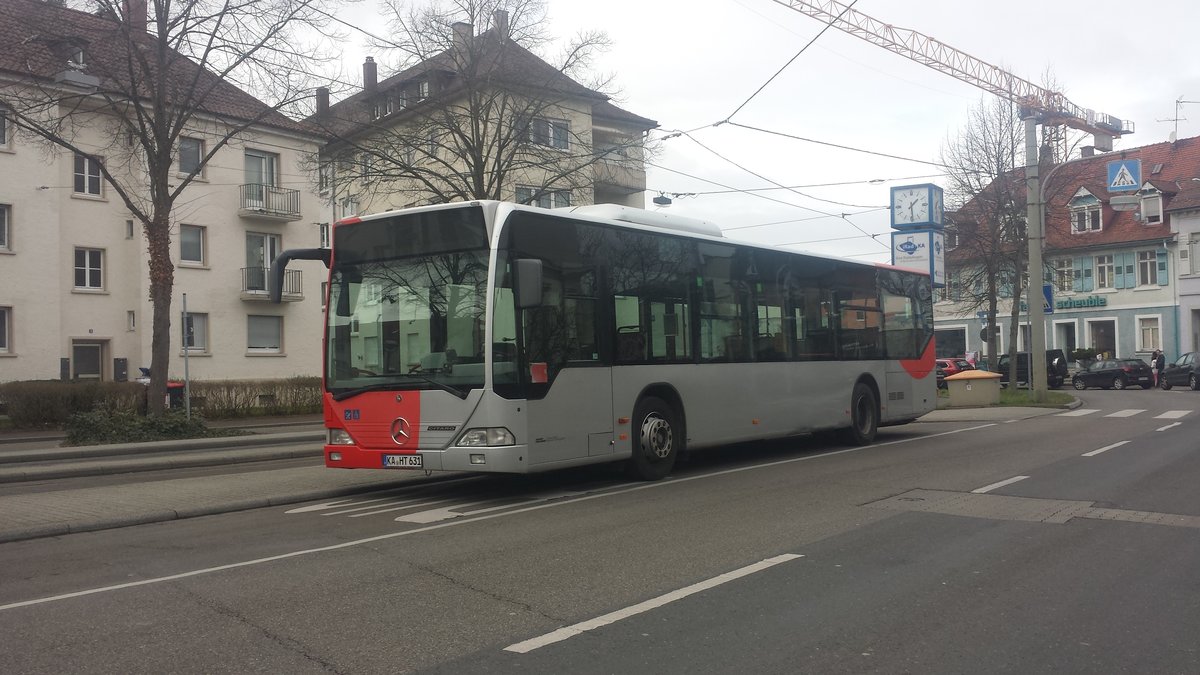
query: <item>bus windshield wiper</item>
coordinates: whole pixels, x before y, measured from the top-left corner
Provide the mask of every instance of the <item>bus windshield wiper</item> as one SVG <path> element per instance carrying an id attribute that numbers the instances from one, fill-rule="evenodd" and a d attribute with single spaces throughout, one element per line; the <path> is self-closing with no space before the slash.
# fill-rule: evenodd
<path id="1" fill-rule="evenodd" d="M 373 391 L 390 390 L 404 388 L 406 383 L 393 381 L 387 382 L 374 383 L 340 392 L 333 395 L 333 401 L 341 401 L 365 393 Z M 459 389 L 418 374 L 410 373 L 404 377 L 416 378 L 454 395 L 464 400 L 467 398 L 467 393 Z"/>

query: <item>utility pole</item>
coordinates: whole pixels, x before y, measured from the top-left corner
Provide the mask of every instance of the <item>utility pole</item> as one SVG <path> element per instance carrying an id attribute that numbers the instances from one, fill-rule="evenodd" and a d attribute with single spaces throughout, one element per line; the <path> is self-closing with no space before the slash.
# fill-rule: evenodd
<path id="1" fill-rule="evenodd" d="M 1044 275 L 1042 269 L 1042 254 L 1044 235 L 1043 211 L 1041 201 L 1040 169 L 1037 136 L 1038 116 L 1032 109 L 1022 108 L 1025 132 L 1027 195 L 1027 211 L 1028 269 L 1029 279 L 1026 290 L 1028 319 L 1030 324 L 1030 365 L 1029 374 L 1031 391 L 1035 402 L 1045 402 L 1048 390 L 1045 335 L 1045 315 L 1043 307 L 1042 285 Z"/>

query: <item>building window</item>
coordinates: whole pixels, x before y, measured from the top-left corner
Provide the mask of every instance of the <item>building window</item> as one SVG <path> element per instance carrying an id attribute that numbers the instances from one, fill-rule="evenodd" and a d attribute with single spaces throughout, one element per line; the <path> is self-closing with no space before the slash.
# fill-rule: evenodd
<path id="1" fill-rule="evenodd" d="M 1158 259 L 1156 251 L 1137 251 L 1138 267 L 1138 284 L 1141 286 L 1154 285 L 1158 285 Z"/>
<path id="2" fill-rule="evenodd" d="M 99 159 L 77 154 L 74 159 L 74 193 L 92 196 L 101 196 L 101 177 Z"/>
<path id="3" fill-rule="evenodd" d="M 278 155 L 254 150 L 246 150 L 244 155 L 245 177 L 246 183 L 269 186 L 273 187 L 277 186 L 277 177 Z"/>
<path id="4" fill-rule="evenodd" d="M 11 205 L 4 204 L 0 204 L 0 251 L 12 251 L 11 238 Z"/>
<path id="5" fill-rule="evenodd" d="M 126 227 L 125 239 L 134 239 L 134 220 L 126 220 L 125 223 Z"/>
<path id="6" fill-rule="evenodd" d="M 358 214 L 360 206 L 357 197 L 345 197 L 341 203 L 341 218 L 351 217 Z"/>
<path id="7" fill-rule="evenodd" d="M 429 80 L 422 80 L 417 83 L 415 88 L 416 98 L 417 101 L 422 101 L 428 98 L 431 92 Z"/>
<path id="8" fill-rule="evenodd" d="M 68 59 L 68 66 L 69 66 L 75 69 L 82 69 L 86 67 L 86 58 L 84 50 L 80 47 L 76 47 L 72 46 L 69 50 Z"/>
<path id="9" fill-rule="evenodd" d="M 1095 256 L 1095 288 L 1102 289 L 1115 288 L 1114 259 L 1112 255 Z"/>
<path id="10" fill-rule="evenodd" d="M 531 187 L 523 186 L 516 189 L 516 202 L 524 204 L 528 204 L 545 208 L 556 208 L 567 207 L 571 205 L 571 190 L 548 190 Z"/>
<path id="11" fill-rule="evenodd" d="M 179 143 L 179 150 L 178 167 L 180 172 L 190 174 L 193 172 L 199 172 L 201 168 L 201 159 L 204 153 L 204 145 L 202 140 L 186 137 L 181 137 Z"/>
<path id="12" fill-rule="evenodd" d="M 136 312 L 133 310 L 127 310 L 127 331 L 136 331 Z"/>
<path id="13" fill-rule="evenodd" d="M 1150 351 L 1161 348 L 1159 318 L 1157 317 L 1138 317 L 1138 351 Z"/>
<path id="14" fill-rule="evenodd" d="M 248 319 L 248 341 L 247 346 L 250 351 L 269 353 L 280 353 L 282 349 L 282 317 L 276 316 L 258 316 L 250 315 Z"/>
<path id="15" fill-rule="evenodd" d="M 204 265 L 206 261 L 205 254 L 206 228 L 198 226 L 182 225 L 180 229 L 180 259 L 182 263 L 187 264 Z"/>
<path id="16" fill-rule="evenodd" d="M 209 343 L 207 338 L 208 334 L 208 315 L 204 313 L 189 313 L 184 318 L 182 335 L 183 339 L 182 348 L 190 352 L 208 352 Z"/>
<path id="17" fill-rule="evenodd" d="M 569 131 L 568 121 L 543 118 L 534 118 L 530 123 L 526 140 L 531 143 L 538 145 L 562 149 L 567 149 L 569 145 L 568 137 Z"/>
<path id="18" fill-rule="evenodd" d="M 1155 225 L 1163 223 L 1162 198 L 1160 194 L 1143 196 L 1141 203 L 1141 211 L 1144 222 L 1149 225 Z"/>
<path id="19" fill-rule="evenodd" d="M 325 194 L 328 192 L 332 184 L 332 175 L 333 169 L 331 163 L 325 162 L 320 164 L 318 172 L 318 189 L 320 193 Z"/>
<path id="20" fill-rule="evenodd" d="M 1058 291 L 1068 292 L 1073 290 L 1074 274 L 1072 259 L 1067 258 L 1053 260 L 1052 264 L 1054 271 L 1054 283 Z"/>
<path id="21" fill-rule="evenodd" d="M 103 290 L 103 249 L 75 248 L 74 253 L 75 260 L 74 267 L 74 285 L 76 289 Z"/>
<path id="22" fill-rule="evenodd" d="M 1093 208 L 1072 210 L 1072 226 L 1073 232 L 1078 233 L 1093 231 L 1099 231 L 1102 229 L 1101 214 L 1101 209 L 1097 207 Z"/>
<path id="23" fill-rule="evenodd" d="M 12 127 L 7 111 L 0 109 L 0 149 L 9 149 L 11 141 Z"/>
<path id="24" fill-rule="evenodd" d="M 12 311 L 10 307 L 0 307 L 0 354 L 7 354 L 11 353 L 11 317 Z"/>
<path id="25" fill-rule="evenodd" d="M 319 231 L 319 248 L 330 248 L 330 227 L 329 223 L 318 223 Z"/>

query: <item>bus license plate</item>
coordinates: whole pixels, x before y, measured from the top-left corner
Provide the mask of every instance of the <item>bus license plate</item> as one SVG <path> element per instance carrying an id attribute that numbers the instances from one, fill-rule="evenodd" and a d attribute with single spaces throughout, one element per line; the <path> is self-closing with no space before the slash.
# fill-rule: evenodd
<path id="1" fill-rule="evenodd" d="M 383 455 L 383 468 L 395 468 L 418 469 L 423 468 L 423 457 L 418 453 L 413 455 Z"/>

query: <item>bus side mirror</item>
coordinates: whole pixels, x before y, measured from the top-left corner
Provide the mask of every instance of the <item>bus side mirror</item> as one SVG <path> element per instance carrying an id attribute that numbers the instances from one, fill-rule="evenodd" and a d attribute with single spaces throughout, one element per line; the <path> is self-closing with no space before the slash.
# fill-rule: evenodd
<path id="1" fill-rule="evenodd" d="M 520 310 L 540 306 L 543 301 L 543 262 L 539 259 L 515 259 L 515 266 L 516 288 L 518 293 L 517 305 Z"/>

